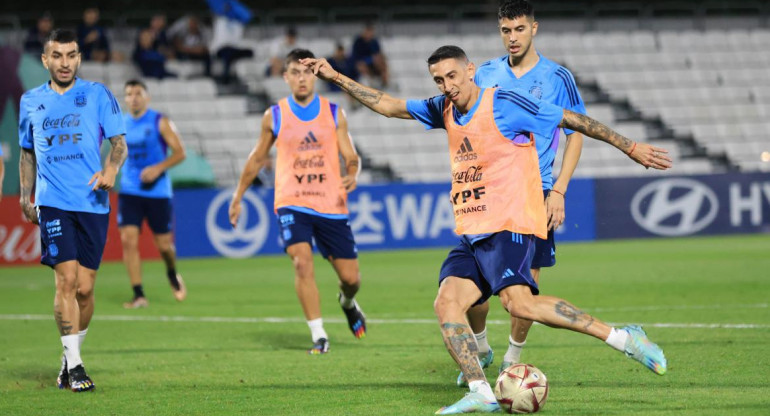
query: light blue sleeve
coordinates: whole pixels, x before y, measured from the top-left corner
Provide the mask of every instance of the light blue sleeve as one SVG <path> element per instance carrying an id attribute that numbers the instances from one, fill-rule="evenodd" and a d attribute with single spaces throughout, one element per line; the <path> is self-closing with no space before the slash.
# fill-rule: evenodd
<path id="1" fill-rule="evenodd" d="M 558 89 L 556 100 L 553 104 L 580 114 L 586 114 L 586 108 L 575 82 L 574 78 L 570 71 L 560 66 L 554 73 L 553 85 Z M 574 131 L 566 128 L 564 130 L 566 135 L 574 133 Z"/>
<path id="2" fill-rule="evenodd" d="M 420 122 L 425 126 L 426 130 L 438 128 L 444 129 L 443 110 L 444 110 L 445 96 L 441 95 L 423 100 L 407 100 L 407 110 L 414 119 Z"/>
<path id="3" fill-rule="evenodd" d="M 522 90 L 502 90 L 498 89 L 495 94 L 493 110 L 495 122 L 501 133 L 512 140 L 518 133 L 534 133 L 546 137 L 550 137 L 563 119 L 563 108 L 538 99 Z"/>
<path id="4" fill-rule="evenodd" d="M 26 95 L 21 97 L 19 113 L 19 129 L 18 134 L 20 147 L 31 150 L 34 149 L 34 145 L 32 128 L 25 100 Z"/>
<path id="5" fill-rule="evenodd" d="M 113 95 L 105 86 L 101 85 L 103 91 L 100 96 L 99 107 L 99 121 L 104 133 L 104 137 L 108 139 L 118 135 L 125 135 L 126 131 L 124 120 L 121 109 L 117 101 Z"/>

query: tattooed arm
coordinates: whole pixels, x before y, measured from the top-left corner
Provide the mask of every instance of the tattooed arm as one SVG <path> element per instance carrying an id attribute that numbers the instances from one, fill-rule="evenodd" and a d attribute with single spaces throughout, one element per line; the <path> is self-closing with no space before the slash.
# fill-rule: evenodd
<path id="1" fill-rule="evenodd" d="M 36 173 L 37 169 L 35 152 L 31 149 L 21 148 L 19 165 L 20 185 L 20 204 L 22 212 L 29 222 L 37 224 L 38 220 L 37 214 L 31 199 L 36 180 Z"/>
<path id="2" fill-rule="evenodd" d="M 563 119 L 559 126 L 580 132 L 592 138 L 603 141 L 612 145 L 625 153 L 632 159 L 638 163 L 648 168 L 650 167 L 661 170 L 665 170 L 672 167 L 672 161 L 668 154 L 667 150 L 644 143 L 635 142 L 621 135 L 600 122 L 584 115 L 565 109 Z"/>
<path id="3" fill-rule="evenodd" d="M 103 170 L 94 174 L 88 184 L 91 185 L 93 182 L 93 191 L 98 189 L 110 191 L 113 188 L 117 174 L 127 157 L 127 147 L 124 135 L 118 135 L 110 138 L 109 140 L 112 146 L 111 150 Z"/>
<path id="4" fill-rule="evenodd" d="M 407 110 L 406 101 L 392 97 L 381 91 L 361 85 L 355 81 L 333 69 L 326 59 L 303 59 L 299 62 L 313 69 L 314 74 L 322 79 L 333 83 L 338 86 L 364 105 L 376 112 L 385 116 L 406 119 L 411 119 L 413 118 Z"/>

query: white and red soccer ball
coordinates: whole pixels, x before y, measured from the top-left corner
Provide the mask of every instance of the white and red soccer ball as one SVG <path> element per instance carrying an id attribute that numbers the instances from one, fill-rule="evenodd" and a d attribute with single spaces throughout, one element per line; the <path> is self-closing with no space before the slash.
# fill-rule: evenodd
<path id="1" fill-rule="evenodd" d="M 545 404 L 548 393 L 548 385 L 546 377 L 540 370 L 533 366 L 528 364 L 515 364 L 504 370 L 499 376 L 494 387 L 494 392 L 501 410 L 506 413 L 533 413 L 542 409 Z"/>

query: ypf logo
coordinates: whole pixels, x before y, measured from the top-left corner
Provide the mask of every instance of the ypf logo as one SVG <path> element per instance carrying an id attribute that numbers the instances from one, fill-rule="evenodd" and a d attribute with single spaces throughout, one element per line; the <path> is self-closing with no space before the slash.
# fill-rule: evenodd
<path id="1" fill-rule="evenodd" d="M 221 191 L 211 202 L 206 213 L 206 230 L 210 242 L 219 253 L 227 257 L 238 258 L 248 257 L 257 253 L 265 243 L 267 237 L 269 225 L 269 212 L 260 198 L 249 189 L 243 194 L 241 215 L 235 228 L 230 227 L 227 215 L 233 189 Z M 249 218 L 253 214 L 257 215 L 256 221 Z"/>
<path id="2" fill-rule="evenodd" d="M 682 236 L 696 233 L 711 224 L 717 215 L 719 206 L 717 197 L 711 189 L 700 182 L 689 179 L 663 179 L 645 185 L 633 196 L 631 203 L 631 214 L 636 223 L 646 230 L 654 234 L 665 236 Z"/>

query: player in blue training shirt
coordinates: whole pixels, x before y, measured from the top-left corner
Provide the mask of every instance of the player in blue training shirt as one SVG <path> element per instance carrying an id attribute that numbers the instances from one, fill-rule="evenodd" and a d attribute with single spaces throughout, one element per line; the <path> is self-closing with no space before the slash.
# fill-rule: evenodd
<path id="1" fill-rule="evenodd" d="M 126 128 L 126 140 L 129 150 L 127 162 L 122 172 L 118 204 L 118 221 L 123 249 L 123 260 L 128 272 L 134 295 L 131 302 L 124 303 L 124 308 L 137 308 L 149 306 L 142 285 L 141 262 L 138 244 L 142 222 L 146 218 L 166 267 L 166 274 L 177 302 L 184 300 L 187 292 L 184 282 L 176 270 L 176 259 L 172 228 L 172 185 L 167 170 L 185 160 L 185 152 L 175 126 L 167 117 L 148 107 L 150 97 L 145 84 L 137 80 L 130 80 L 125 85 L 125 101 L 129 111 L 124 117 Z"/>
<path id="2" fill-rule="evenodd" d="M 526 176 L 539 179 L 538 167 L 533 164 L 519 175 L 507 175 L 506 163 L 512 160 L 526 162 L 526 158 L 512 159 L 510 154 L 519 153 L 518 138 L 529 133 L 547 134 L 558 126 L 570 128 L 611 144 L 624 151 L 637 163 L 658 169 L 668 169 L 672 163 L 665 150 L 641 143 L 635 143 L 588 117 L 537 99 L 520 90 L 481 89 L 473 81 L 475 68 L 459 46 L 443 46 L 435 51 L 428 60 L 429 72 L 443 95 L 426 100 L 401 100 L 374 89 L 366 87 L 337 72 L 323 59 L 304 59 L 300 62 L 309 67 L 320 78 L 332 82 L 370 109 L 388 117 L 420 120 L 427 128 L 446 128 L 454 156 L 453 169 L 454 176 L 453 191 L 464 190 L 460 209 L 455 210 L 456 221 L 475 231 L 494 232 L 490 235 L 463 235 L 459 246 L 451 251 L 441 270 L 439 289 L 434 305 L 446 347 L 467 377 L 471 392 L 454 404 L 439 410 L 437 414 L 489 413 L 501 410 L 478 360 L 478 347 L 466 318 L 467 309 L 493 295 L 498 295 L 503 305 L 511 315 L 578 332 L 598 338 L 659 374 L 666 373 L 666 360 L 661 349 L 649 341 L 642 329 L 637 326 L 616 329 L 586 314 L 564 300 L 549 296 L 538 296 L 537 284 L 528 276 L 533 250 L 512 247 L 533 245 L 531 235 L 512 234 L 503 222 L 519 214 L 521 209 L 538 209 L 530 197 L 524 205 L 519 199 L 514 208 L 506 211 L 495 191 L 519 186 L 526 190 Z M 485 212 L 487 205 L 496 206 L 504 218 L 489 217 L 491 226 L 476 226 L 464 216 L 469 212 Z M 469 181 L 486 183 L 481 189 L 468 190 L 469 180 L 461 176 L 471 159 L 485 171 L 484 176 Z M 509 263 L 508 253 L 522 262 L 516 273 L 508 269 L 500 276 L 497 265 Z M 543 203 L 540 224 L 533 224 L 541 230 L 546 228 Z M 505 146 L 500 137 L 513 141 L 514 146 Z M 475 140 L 470 151 L 468 139 L 471 135 Z M 479 208 L 473 211 L 462 211 L 467 208 Z"/>
<path id="3" fill-rule="evenodd" d="M 533 7 L 527 0 L 507 0 L 498 9 L 499 34 L 508 53 L 500 57 L 486 62 L 477 69 L 474 80 L 481 87 L 497 87 L 507 89 L 521 89 L 542 100 L 584 115 L 586 110 L 572 75 L 567 69 L 549 60 L 537 52 L 532 41 L 537 32 L 538 24 L 535 20 Z M 582 133 L 563 128 L 567 139 L 561 169 L 558 178 L 554 182 L 553 167 L 559 142 L 559 128 L 544 135 L 537 134 L 536 143 L 540 164 L 540 169 L 548 220 L 548 239 L 536 239 L 535 251 L 531 273 L 537 283 L 541 267 L 552 267 L 556 264 L 554 230 L 562 224 L 565 218 L 565 194 L 581 154 L 583 139 Z M 480 360 L 485 368 L 492 363 L 493 355 L 486 338 L 486 318 L 489 308 L 488 302 L 470 309 L 468 318 L 479 344 Z M 518 362 L 532 321 L 512 318 L 508 349 L 502 361 L 500 371 Z M 457 379 L 458 386 L 465 386 L 462 372 Z"/>
<path id="4" fill-rule="evenodd" d="M 108 193 L 113 188 L 116 176 L 126 157 L 125 129 L 119 105 L 109 90 L 102 84 L 76 78 L 81 58 L 75 34 L 71 31 L 53 30 L 46 42 L 41 61 L 50 73 L 50 81 L 25 93 L 21 98 L 19 115 L 20 169 L 20 206 L 26 218 L 40 227 L 42 263 L 53 268 L 55 275 L 54 315 L 64 350 L 61 369 L 57 382 L 59 389 L 69 388 L 75 392 L 92 390 L 95 386 L 83 368 L 80 352 L 94 309 L 94 283 L 105 245 L 110 211 Z M 113 145 L 103 168 L 99 147 L 105 138 Z M 31 193 L 35 187 L 34 204 Z"/>

